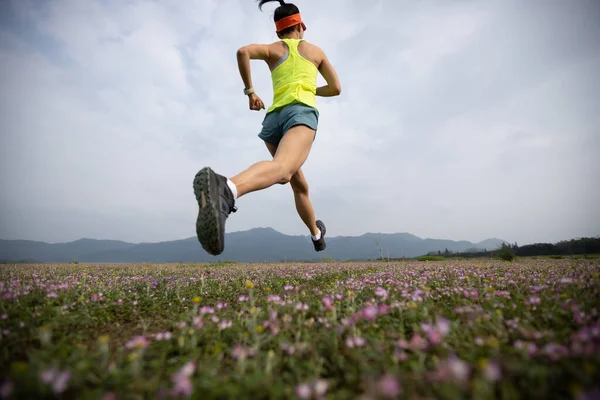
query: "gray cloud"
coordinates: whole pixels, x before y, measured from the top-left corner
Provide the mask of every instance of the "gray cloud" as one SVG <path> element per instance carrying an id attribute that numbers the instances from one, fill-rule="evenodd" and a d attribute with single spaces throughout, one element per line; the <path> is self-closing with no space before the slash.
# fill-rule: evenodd
<path id="1" fill-rule="evenodd" d="M 600 61 L 596 46 L 600 37 L 600 7 L 594 0 L 562 1 L 366 2 L 334 0 L 323 3 L 298 3 L 309 29 L 305 38 L 323 47 L 336 66 L 343 85 L 342 97 L 318 100 L 321 116 L 318 138 L 304 168 L 317 214 L 327 222 L 329 235 L 406 231 L 427 237 L 479 240 L 493 236 L 524 243 L 600 234 L 599 168 L 597 158 L 599 141 Z M 197 0 L 184 5 L 138 2 L 60 0 L 51 2 L 19 1 L 1 2 L 0 57 L 1 185 L 1 237 L 34 239 L 55 242 L 87 237 L 153 241 L 193 236 L 196 205 L 190 188 L 193 174 L 207 164 L 229 177 L 269 154 L 257 137 L 264 113 L 249 112 L 235 61 L 235 50 L 246 43 L 274 41 L 271 4 L 261 14 L 253 1 Z M 307 233 L 295 210 L 290 187 L 275 186 L 240 199 L 238 212 L 228 222 L 229 232 L 266 225 L 290 234 Z M 272 94 L 269 70 L 258 62 L 252 64 L 254 84 L 268 105 Z"/>

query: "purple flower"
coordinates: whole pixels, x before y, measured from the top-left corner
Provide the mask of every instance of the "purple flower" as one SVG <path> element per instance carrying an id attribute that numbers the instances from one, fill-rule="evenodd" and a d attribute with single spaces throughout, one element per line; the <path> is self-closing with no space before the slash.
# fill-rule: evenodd
<path id="1" fill-rule="evenodd" d="M 389 310 L 389 307 L 385 304 L 380 304 L 378 308 L 378 314 L 381 315 L 387 314 Z"/>
<path id="2" fill-rule="evenodd" d="M 280 300 L 280 296 L 276 295 L 269 295 L 267 301 L 270 302 L 279 302 Z"/>
<path id="3" fill-rule="evenodd" d="M 55 394 L 60 394 L 65 390 L 70 379 L 71 375 L 68 371 L 61 371 L 54 368 L 50 368 L 41 372 L 40 376 L 40 380 L 47 385 L 51 385 L 53 390 Z"/>
<path id="4" fill-rule="evenodd" d="M 199 312 L 201 315 L 206 314 L 214 314 L 214 308 L 208 306 L 204 306 L 200 308 Z"/>
<path id="5" fill-rule="evenodd" d="M 487 379 L 491 381 L 499 381 L 501 377 L 501 373 L 500 368 L 496 362 L 489 362 L 486 366 L 484 370 L 484 374 Z"/>
<path id="6" fill-rule="evenodd" d="M 161 340 L 169 340 L 173 337 L 172 336 L 171 332 L 167 331 L 163 332 L 160 332 L 155 335 L 155 339 L 160 341 Z"/>
<path id="7" fill-rule="evenodd" d="M 220 330 L 223 330 L 231 327 L 232 325 L 232 321 L 230 321 L 222 320 L 220 323 Z"/>
<path id="8" fill-rule="evenodd" d="M 383 300 L 387 299 L 388 295 L 388 291 L 386 289 L 379 287 L 375 290 L 375 295 L 383 298 Z"/>
<path id="9" fill-rule="evenodd" d="M 376 319 L 378 314 L 378 308 L 372 305 L 368 305 L 370 306 L 367 306 L 361 310 L 361 314 L 362 318 L 366 320 L 371 322 L 375 320 Z"/>
<path id="10" fill-rule="evenodd" d="M 358 337 L 354 336 L 356 337 L 348 337 L 346 340 L 346 346 L 350 348 L 359 347 L 363 347 L 365 344 L 366 343 L 364 338 Z"/>
<path id="11" fill-rule="evenodd" d="M 390 375 L 384 375 L 380 380 L 378 385 L 379 387 L 379 391 L 382 396 L 386 398 L 395 398 L 401 393 L 401 388 L 400 384 L 396 378 Z"/>
<path id="12" fill-rule="evenodd" d="M 453 355 L 452 355 L 447 359 L 447 364 L 448 368 L 452 375 L 455 380 L 460 383 L 464 383 L 468 378 L 470 372 L 470 368 L 468 364 L 464 361 Z"/>
<path id="13" fill-rule="evenodd" d="M 324 296 L 322 300 L 322 303 L 327 310 L 332 311 L 334 307 L 333 306 L 334 303 L 332 298 L 330 297 L 332 296 Z"/>
<path id="14" fill-rule="evenodd" d="M 306 383 L 300 383 L 300 384 L 296 386 L 295 391 L 296 395 L 301 399 L 308 399 L 311 397 L 312 391 L 310 385 Z"/>
<path id="15" fill-rule="evenodd" d="M 174 384 L 172 391 L 173 396 L 183 396 L 187 397 L 191 396 L 193 390 L 193 386 L 190 378 L 193 374 L 195 370 L 195 366 L 193 361 L 188 361 L 178 372 L 173 375 L 171 379 Z"/>
<path id="16" fill-rule="evenodd" d="M 147 339 L 143 336 L 136 336 L 126 343 L 125 346 L 128 349 L 144 349 L 148 347 L 149 343 Z"/>

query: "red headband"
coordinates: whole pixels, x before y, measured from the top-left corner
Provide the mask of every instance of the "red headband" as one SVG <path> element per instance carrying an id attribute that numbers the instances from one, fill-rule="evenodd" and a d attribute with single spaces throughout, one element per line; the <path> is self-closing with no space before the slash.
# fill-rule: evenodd
<path id="1" fill-rule="evenodd" d="M 300 13 L 297 13 L 281 19 L 276 22 L 275 21 L 276 27 L 276 31 L 279 32 L 285 29 L 298 24 L 301 24 L 303 29 L 306 31 L 307 29 L 305 25 L 302 21 L 302 19 Z"/>

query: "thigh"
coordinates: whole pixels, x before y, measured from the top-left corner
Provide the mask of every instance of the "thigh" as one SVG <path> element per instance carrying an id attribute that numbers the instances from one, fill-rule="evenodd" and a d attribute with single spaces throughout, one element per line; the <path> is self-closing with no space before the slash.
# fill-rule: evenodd
<path id="1" fill-rule="evenodd" d="M 305 125 L 295 125 L 285 133 L 278 146 L 274 156 L 274 161 L 281 163 L 287 171 L 288 171 L 293 175 L 299 170 L 306 160 L 312 147 L 316 131 Z"/>
<path id="2" fill-rule="evenodd" d="M 290 184 L 294 191 L 303 193 L 308 191 L 308 184 L 305 178 L 303 173 L 302 168 L 299 168 L 295 174 L 291 177 Z M 274 157 L 277 151 L 277 146 L 274 145 L 267 142 L 265 142 L 266 147 L 272 156 Z M 285 183 L 280 183 L 281 185 L 285 185 Z"/>

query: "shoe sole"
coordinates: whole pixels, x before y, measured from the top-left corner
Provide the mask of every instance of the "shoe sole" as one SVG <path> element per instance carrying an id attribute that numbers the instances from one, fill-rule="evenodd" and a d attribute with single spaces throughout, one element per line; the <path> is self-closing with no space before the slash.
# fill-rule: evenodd
<path id="1" fill-rule="evenodd" d="M 198 203 L 199 210 L 196 223 L 196 231 L 197 237 L 204 249 L 211 255 L 219 255 L 223 250 L 223 245 L 220 232 L 221 229 L 220 222 L 218 186 L 215 175 L 209 167 L 201 169 L 196 175 L 193 182 L 193 186 L 196 199 Z"/>

